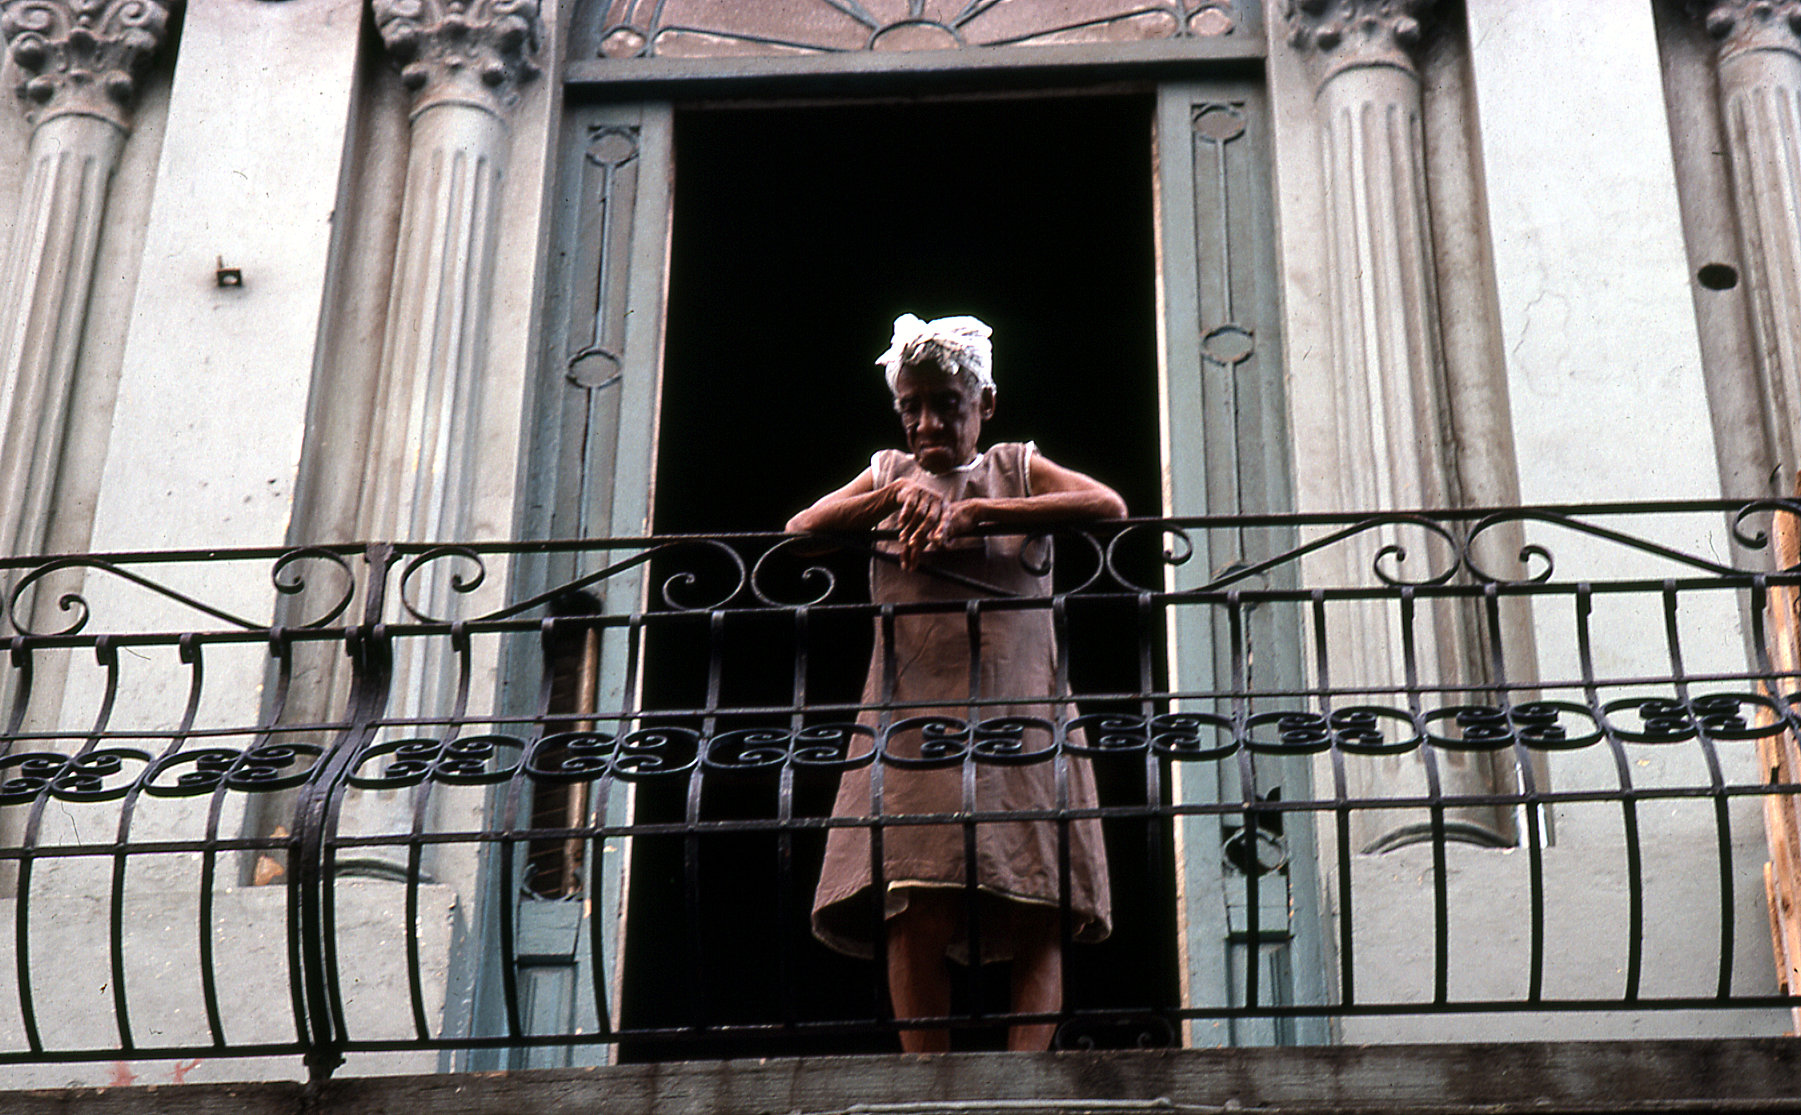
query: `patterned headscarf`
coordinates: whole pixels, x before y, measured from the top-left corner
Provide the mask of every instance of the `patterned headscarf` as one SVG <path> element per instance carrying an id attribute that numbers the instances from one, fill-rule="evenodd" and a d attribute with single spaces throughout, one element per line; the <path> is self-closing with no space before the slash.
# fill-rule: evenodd
<path id="1" fill-rule="evenodd" d="M 896 320 L 890 346 L 875 363 L 883 368 L 891 392 L 895 389 L 901 367 L 930 361 L 937 363 L 949 376 L 961 371 L 968 373 L 979 388 L 995 388 L 991 371 L 992 349 L 990 327 L 973 316 L 950 316 L 927 322 L 908 312 Z"/>

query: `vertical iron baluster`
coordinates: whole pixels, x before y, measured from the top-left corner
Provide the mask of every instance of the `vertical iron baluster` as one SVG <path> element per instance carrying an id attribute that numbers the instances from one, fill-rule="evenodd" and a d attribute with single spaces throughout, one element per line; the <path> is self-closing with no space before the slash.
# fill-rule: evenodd
<path id="1" fill-rule="evenodd" d="M 1335 742 L 1328 752 L 1332 767 L 1334 790 L 1335 837 L 1339 899 L 1338 943 L 1341 1005 L 1348 1007 L 1356 1004 L 1353 883 L 1352 874 L 1351 806 L 1344 753 Z M 1324 591 L 1316 588 L 1309 592 L 1309 613 L 1313 634 L 1316 682 L 1323 716 L 1330 718 L 1331 673 L 1327 648 L 1327 629 Z"/>
<path id="2" fill-rule="evenodd" d="M 1053 705 L 1051 745 L 1058 831 L 1059 985 L 1066 988 L 1070 985 L 1070 955 L 1073 946 L 1072 871 L 1070 844 L 1069 756 L 1064 746 L 1072 705 L 1065 700 Z M 1068 632 L 1067 597 L 1057 594 L 1051 602 L 1055 664 L 1055 696 L 1066 698 L 1072 695 L 1068 673 Z"/>
<path id="3" fill-rule="evenodd" d="M 1586 699 L 1614 761 L 1622 811 L 1623 836 L 1628 876 L 1628 952 L 1623 1000 L 1636 1000 L 1642 961 L 1644 927 L 1642 857 L 1638 812 L 1638 792 L 1632 781 L 1630 757 L 1606 714 L 1599 692 L 1593 661 L 1592 625 L 1593 609 L 1592 587 L 1586 581 L 1577 586 L 1575 619 L 1577 626 L 1578 652 Z"/>
<path id="4" fill-rule="evenodd" d="M 220 1013 L 214 964 L 213 917 L 218 827 L 225 798 L 229 791 L 227 767 L 211 796 L 204 839 L 197 928 L 203 1000 L 214 1048 L 222 1048 L 226 1045 Z M 188 700 L 180 723 L 164 753 L 164 758 L 179 753 L 187 742 L 195 722 L 203 686 L 203 667 L 200 644 L 194 641 L 192 633 L 185 633 L 178 643 L 180 659 L 191 666 L 191 684 Z M 131 789 L 122 805 L 119 840 L 121 849 L 115 871 L 117 887 L 122 888 L 128 819 L 143 784 L 141 780 Z M 123 943 L 115 942 L 115 986 L 123 985 Z"/>
<path id="5" fill-rule="evenodd" d="M 1436 754 L 1431 747 L 1422 746 L 1422 767 L 1426 779 L 1433 864 L 1434 966 L 1434 1002 L 1441 1005 L 1448 1002 L 1449 938 L 1449 876 L 1443 787 Z M 1416 632 L 1417 601 L 1413 585 L 1401 586 L 1399 599 L 1405 687 L 1412 727 L 1417 736 L 1421 719 Z"/>
<path id="6" fill-rule="evenodd" d="M 1524 819 L 1524 839 L 1528 862 L 1529 886 L 1529 964 L 1527 1002 L 1538 1002 L 1542 997 L 1544 954 L 1544 870 L 1540 810 L 1533 756 L 1521 737 L 1514 716 L 1513 688 L 1506 665 L 1505 649 L 1502 643 L 1498 585 L 1492 581 L 1485 581 L 1482 586 L 1486 621 L 1490 678 L 1494 686 L 1496 704 L 1507 732 L 1519 777 L 1520 810 Z"/>
<path id="7" fill-rule="evenodd" d="M 715 608 L 708 615 L 709 652 L 707 685 L 699 745 L 703 752 L 692 767 L 685 806 L 684 865 L 687 923 L 690 951 L 690 1004 L 694 1014 L 693 1029 L 705 1030 L 710 1019 L 706 989 L 705 945 L 700 870 L 700 843 L 699 828 L 705 772 L 704 751 L 717 733 L 722 679 L 725 611 Z"/>
<path id="8" fill-rule="evenodd" d="M 870 912 L 875 963 L 871 969 L 876 1002 L 881 1002 L 887 993 L 888 928 L 885 909 L 887 888 L 884 854 L 884 783 L 894 710 L 893 706 L 897 677 L 895 617 L 892 602 L 879 605 L 878 636 L 883 667 L 875 742 L 876 754 L 870 765 L 869 829 L 871 895 Z"/>
<path id="9" fill-rule="evenodd" d="M 1670 665 L 1678 700 L 1695 729 L 1695 737 L 1708 771 L 1710 795 L 1715 817 L 1720 919 L 1719 958 L 1716 997 L 1722 1000 L 1730 999 L 1732 970 L 1734 966 L 1735 922 L 1730 801 L 1716 747 L 1706 724 L 1706 718 L 1695 708 L 1686 673 L 1677 619 L 1678 597 L 1675 581 L 1666 579 L 1662 588 L 1663 615 Z"/>
<path id="10" fill-rule="evenodd" d="M 302 786 L 296 802 L 290 893 L 291 907 L 298 907 L 298 916 L 290 918 L 290 953 L 303 985 L 308 1029 L 305 1058 L 311 1078 L 322 1081 L 343 1061 L 342 1045 L 346 1039 L 337 987 L 335 942 L 331 938 L 333 849 L 327 840 L 348 785 L 347 777 L 358 755 L 375 737 L 390 694 L 393 670 L 393 647 L 383 617 L 388 576 L 397 557 L 391 544 L 372 543 L 365 550 L 365 564 L 369 571 L 362 623 L 345 631 L 346 651 L 352 665 L 344 728 L 312 778 Z"/>
<path id="11" fill-rule="evenodd" d="M 968 703 L 966 707 L 966 736 L 961 771 L 964 820 L 962 826 L 966 872 L 964 889 L 969 955 L 966 977 L 973 1018 L 980 1020 L 987 1015 L 983 1004 L 982 941 L 979 907 L 978 841 L 975 815 L 980 807 L 977 795 L 978 773 L 976 750 L 982 709 L 979 703 L 984 696 L 980 682 L 981 656 L 981 602 L 971 598 L 964 605 L 965 622 L 968 644 Z"/>
<path id="12" fill-rule="evenodd" d="M 409 996 L 416 1032 L 421 1039 L 428 1039 L 430 1029 L 425 1010 L 420 944 L 418 934 L 419 893 L 424 847 L 423 837 L 429 813 L 429 804 L 436 785 L 436 766 L 435 762 L 415 792 L 411 832 L 407 847 L 406 894 L 406 953 Z M 440 761 L 464 725 L 472 672 L 472 650 L 470 636 L 464 620 L 451 623 L 448 635 L 457 663 L 457 677 L 452 713 L 444 726 L 439 749 Z M 499 849 L 497 858 L 507 864 L 501 871 L 510 875 L 512 847 L 510 843 Z M 509 878 L 501 905 L 503 910 L 510 908 L 513 894 Z M 503 828 L 510 832 L 514 826 L 510 818 Z"/>
<path id="13" fill-rule="evenodd" d="M 22 841 L 23 854 L 19 870 L 15 920 L 15 949 L 22 1020 L 28 1043 L 33 1052 L 42 1052 L 42 1040 L 37 1024 L 34 993 L 31 984 L 30 943 L 28 911 L 32 878 L 45 809 L 54 795 L 56 775 L 52 775 L 32 803 Z M 106 672 L 105 689 L 97 712 L 84 744 L 68 761 L 74 762 L 91 753 L 105 735 L 116 699 L 120 680 L 117 649 L 111 635 L 95 636 L 94 650 L 97 662 Z M 119 887 L 115 885 L 109 909 L 109 932 L 117 939 L 123 932 Z M 121 1040 L 127 1039 L 127 1031 L 121 1030 Z M 124 1022 L 115 1015 L 115 1025 Z"/>
<path id="14" fill-rule="evenodd" d="M 111 877 L 110 898 L 114 913 L 109 930 L 110 983 L 116 1023 L 121 1041 L 120 1052 L 129 1054 L 135 1047 L 129 1013 L 124 950 L 124 904 L 130 830 L 144 782 L 140 776 L 123 797 L 117 826 Z M 167 756 L 179 750 L 192 727 L 204 678 L 199 651 L 191 631 L 178 636 L 178 660 L 191 665 L 189 691 L 182 719 L 163 755 Z M 207 850 L 203 853 L 200 903 L 202 956 L 206 957 L 214 857 L 211 846 L 217 831 L 209 826 L 206 836 Z M 216 997 L 207 998 L 208 1018 L 216 1044 L 220 1044 Z M 101 739 L 98 732 L 83 751 L 94 749 Z"/>
<path id="15" fill-rule="evenodd" d="M 1240 869 L 1245 883 L 1244 983 L 1245 1009 L 1254 1013 L 1259 1004 L 1262 953 L 1260 895 L 1261 884 L 1256 846 L 1262 824 L 1261 800 L 1256 777 L 1255 756 L 1250 748 L 1242 746 L 1235 750 L 1240 784 L 1240 795 L 1246 806 L 1241 818 L 1240 838 L 1245 841 L 1245 859 Z M 1248 669 L 1244 609 L 1240 589 L 1231 589 L 1226 594 L 1229 639 L 1231 702 L 1232 721 L 1236 725 L 1248 725 L 1249 713 L 1245 692 Z"/>
<path id="16" fill-rule="evenodd" d="M 1144 786 L 1146 809 L 1144 814 L 1147 878 L 1153 887 L 1164 879 L 1164 822 L 1168 821 L 1172 843 L 1176 821 L 1173 814 L 1165 811 L 1164 761 L 1152 745 L 1152 725 L 1158 713 L 1154 640 L 1159 605 L 1151 593 L 1141 591 L 1136 596 L 1138 681 L 1144 732 L 1143 742 Z M 1153 1009 L 1160 1017 L 1182 1007 L 1179 983 L 1173 1001 L 1164 989 L 1162 981 L 1157 981 Z"/>
<path id="17" fill-rule="evenodd" d="M 794 878 L 793 833 L 794 760 L 795 740 L 805 725 L 803 711 L 806 706 L 810 608 L 803 604 L 794 610 L 795 648 L 791 687 L 790 737 L 787 754 L 778 775 L 777 823 L 777 868 L 776 923 L 778 930 L 777 978 L 781 993 L 780 1011 L 784 1028 L 792 1031 L 799 1019 L 793 976 L 795 969 L 795 941 L 804 940 L 807 927 L 804 918 L 795 918 L 790 911 L 796 911 Z M 784 931 L 792 923 L 793 932 Z"/>
<path id="18" fill-rule="evenodd" d="M 304 1046 L 306 1039 L 306 1004 L 301 976 L 301 963 L 298 949 L 299 915 L 294 867 L 299 848 L 297 831 L 289 831 L 285 856 L 289 869 L 284 873 L 288 892 L 284 918 L 284 927 L 288 940 L 288 987 L 291 1015 L 294 1023 L 296 1040 Z M 277 697 L 269 705 L 261 723 L 268 726 L 270 736 L 285 707 L 292 673 L 291 637 L 285 628 L 277 625 L 269 631 L 270 653 L 278 662 Z M 325 756 L 319 756 L 308 776 L 316 776 L 324 764 Z M 259 733 L 252 746 L 259 746 L 269 736 Z"/>

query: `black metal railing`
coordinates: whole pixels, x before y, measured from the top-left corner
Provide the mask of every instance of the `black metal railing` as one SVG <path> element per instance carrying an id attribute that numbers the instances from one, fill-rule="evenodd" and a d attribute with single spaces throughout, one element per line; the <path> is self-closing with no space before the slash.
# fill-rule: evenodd
<path id="1" fill-rule="evenodd" d="M 869 540 L 740 535 L 443 546 L 386 544 L 0 560 L 7 588 L 0 852 L 13 952 L 0 980 L 0 1063 L 297 1055 L 323 1075 L 349 1054 L 384 1051 L 586 1050 L 589 1056 L 883 1048 L 894 1032 L 881 966 L 837 957 L 807 932 L 821 849 L 833 829 L 871 835 L 870 871 L 883 882 L 882 841 L 915 825 L 953 826 L 974 871 L 979 833 L 1007 822 L 1050 825 L 1059 880 L 1069 880 L 1074 828 L 1101 824 L 1115 881 L 1115 946 L 1071 945 L 1079 920 L 1065 901 L 1063 1045 L 1183 1042 L 1186 1027 L 1225 1020 L 1241 1040 L 1305 1040 L 1307 1020 L 1476 1012 L 1766 1010 L 1801 1004 L 1774 982 L 1763 940 L 1762 812 L 1794 809 L 1795 785 L 1771 781 L 1757 750 L 1801 729 L 1801 683 L 1765 620 L 1772 593 L 1801 583 L 1768 555 L 1774 525 L 1801 520 L 1801 504 L 1679 504 L 1147 521 L 1054 531 L 1057 561 L 1043 594 L 1013 595 L 960 575 L 929 600 L 870 601 L 864 569 L 891 559 Z M 969 688 L 931 699 L 896 697 L 892 669 L 863 689 L 872 647 L 892 652 L 917 617 L 935 617 L 957 646 Z M 962 772 L 960 807 L 929 814 L 831 810 L 839 778 L 905 779 L 926 768 Z M 1041 692 L 1002 692 L 982 669 L 1002 614 L 1044 616 L 1057 662 Z M 933 1021 L 974 1035 L 1012 1019 L 1001 982 L 978 966 L 961 975 L 951 1015 Z M 979 771 L 1048 770 L 1036 807 L 995 809 L 976 792 Z M 1002 936 L 989 905 L 958 889 L 970 937 Z M 1098 801 L 1070 796 L 1077 768 L 1094 771 Z"/>

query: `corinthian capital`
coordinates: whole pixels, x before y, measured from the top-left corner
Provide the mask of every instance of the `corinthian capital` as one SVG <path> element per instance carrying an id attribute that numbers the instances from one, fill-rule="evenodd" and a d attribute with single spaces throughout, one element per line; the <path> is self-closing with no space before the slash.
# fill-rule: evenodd
<path id="1" fill-rule="evenodd" d="M 1719 42 L 1722 57 L 1755 50 L 1778 50 L 1801 54 L 1801 0 L 1691 0 L 1691 7 L 1704 20 L 1707 31 Z"/>
<path id="2" fill-rule="evenodd" d="M 1414 72 L 1412 51 L 1422 38 L 1421 22 L 1434 0 L 1284 0 L 1292 47 L 1302 51 L 1317 51 L 1326 64 L 1328 77 L 1346 68 L 1373 65 L 1392 66 Z"/>
<path id="3" fill-rule="evenodd" d="M 472 101 L 498 110 L 515 98 L 518 86 L 539 73 L 534 59 L 539 43 L 539 0 L 372 0 L 376 24 L 393 60 L 400 66 L 402 79 L 421 105 L 437 101 Z"/>
<path id="4" fill-rule="evenodd" d="M 123 126 L 136 92 L 136 79 L 162 42 L 168 15 L 166 0 L 0 0 L 0 29 L 20 82 L 14 88 L 32 122 L 68 112 L 105 117 Z"/>

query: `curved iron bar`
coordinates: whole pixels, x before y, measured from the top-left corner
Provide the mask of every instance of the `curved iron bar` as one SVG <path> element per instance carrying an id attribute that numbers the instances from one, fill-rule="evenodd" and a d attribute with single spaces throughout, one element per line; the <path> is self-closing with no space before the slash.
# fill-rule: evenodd
<path id="1" fill-rule="evenodd" d="M 709 739 L 701 752 L 701 766 L 707 771 L 739 773 L 777 770 L 786 765 L 789 758 L 792 732 L 779 728 L 752 728 L 729 730 L 718 734 Z"/>
<path id="2" fill-rule="evenodd" d="M 448 623 L 450 618 L 434 616 L 424 611 L 414 599 L 415 577 L 436 562 L 447 559 L 460 559 L 472 563 L 475 568 L 474 577 L 467 579 L 453 570 L 449 583 L 449 592 L 456 595 L 466 595 L 475 591 L 484 583 L 487 575 L 485 563 L 472 548 L 464 546 L 436 546 L 411 558 L 403 565 L 398 584 L 401 603 L 407 614 L 422 623 Z"/>
<path id="3" fill-rule="evenodd" d="M 487 733 L 445 740 L 425 736 L 391 739 L 364 747 L 347 769 L 344 783 L 357 789 L 388 790 L 417 786 L 427 782 L 474 785 L 510 780 L 520 764 L 499 761 L 503 751 L 524 755 L 529 748 L 524 740 L 507 734 Z M 375 774 L 360 773 L 384 761 Z"/>
<path id="4" fill-rule="evenodd" d="M 690 570 L 683 570 L 667 576 L 659 587 L 660 596 L 666 606 L 680 612 L 711 611 L 722 607 L 734 599 L 745 589 L 749 576 L 749 570 L 742 557 L 735 548 L 721 541 L 707 539 L 691 540 L 671 544 L 671 548 L 700 545 L 704 552 L 721 553 L 730 559 L 730 564 L 735 572 L 735 577 L 729 589 L 708 599 L 686 603 L 677 598 L 678 591 L 693 588 L 700 580 L 700 576 Z"/>
<path id="5" fill-rule="evenodd" d="M 111 561 L 83 555 L 55 558 L 36 567 L 15 582 L 8 596 L 6 610 L 9 621 L 18 634 L 29 637 L 64 637 L 81 633 L 92 616 L 86 596 L 71 590 L 58 598 L 58 611 L 77 611 L 76 618 L 66 627 L 53 631 L 36 631 L 20 613 L 20 600 L 35 584 L 54 573 L 67 569 L 90 569 L 111 574 L 189 608 L 247 631 L 268 631 L 273 625 L 247 619 L 199 600 L 123 568 Z M 279 562 L 272 574 L 277 591 L 290 595 L 304 590 L 304 581 L 282 583 L 280 575 L 292 561 L 313 557 L 336 557 L 328 551 L 293 551 Z M 341 613 L 342 608 L 310 626 L 322 626 Z"/>
<path id="6" fill-rule="evenodd" d="M 25 753 L 0 757 L 0 805 L 19 804 L 36 800 L 42 796 L 65 802 L 104 802 L 122 799 L 140 783 L 142 775 L 137 773 L 123 781 L 116 780 L 125 772 L 126 763 L 140 764 L 143 770 L 152 766 L 154 756 L 139 748 L 112 747 L 89 750 L 73 756 L 50 752 Z"/>
<path id="7" fill-rule="evenodd" d="M 1111 573 L 1107 558 L 1107 549 L 1097 537 L 1092 523 L 1081 523 L 1041 530 L 1029 534 L 1020 556 L 1021 566 L 1034 576 L 1046 576 L 1052 572 L 1053 562 L 1061 562 L 1067 570 L 1069 561 L 1057 544 L 1060 540 L 1079 539 L 1093 559 L 1093 566 L 1074 583 L 1058 587 L 1059 595 L 1073 595 L 1090 591 L 1099 583 L 1103 575 Z M 1041 539 L 1048 543 L 1041 548 L 1044 558 L 1043 562 L 1033 561 L 1034 546 Z"/>
<path id="8" fill-rule="evenodd" d="M 861 723 L 830 723 L 807 726 L 796 731 L 791 756 L 794 765 L 824 770 L 846 771 L 866 766 L 876 760 L 875 730 Z"/>
<path id="9" fill-rule="evenodd" d="M 200 748 L 170 753 L 151 765 L 142 778 L 143 792 L 150 796 L 174 798 L 200 796 L 222 788 L 254 793 L 267 793 L 290 789 L 306 781 L 327 751 L 320 745 L 297 743 L 267 744 L 242 750 L 227 748 Z M 159 781 L 184 766 L 169 784 Z"/>
<path id="10" fill-rule="evenodd" d="M 552 602 L 600 583 L 618 574 L 643 565 L 654 558 L 665 547 L 654 545 L 635 556 L 536 594 L 526 599 L 467 621 L 471 623 L 482 623 L 503 620 L 526 614 Z M 609 541 L 594 543 L 598 545 L 612 545 Z"/>
<path id="11" fill-rule="evenodd" d="M 1378 550 L 1371 563 L 1371 571 L 1383 585 L 1391 587 L 1423 587 L 1447 584 L 1455 577 L 1466 555 L 1460 540 L 1444 525 L 1422 516 L 1404 516 L 1382 525 L 1406 525 L 1422 528 L 1431 536 L 1435 535 L 1451 547 L 1453 559 L 1449 567 L 1442 572 L 1417 579 L 1409 579 L 1396 573 L 1392 575 L 1383 571 L 1384 559 L 1391 560 L 1397 566 L 1408 559 L 1408 551 L 1404 544 L 1395 542 L 1384 545 Z"/>
<path id="12" fill-rule="evenodd" d="M 1524 546 L 1519 553 L 1521 564 L 1529 565 L 1532 558 L 1541 559 L 1545 565 L 1536 573 L 1522 579 L 1509 579 L 1494 575 L 1477 563 L 1473 556 L 1475 542 L 1484 533 L 1500 526 L 1528 522 L 1542 522 L 1617 544 L 1628 549 L 1660 557 L 1680 565 L 1717 575 L 1750 575 L 1764 570 L 1743 568 L 1714 561 L 1639 537 L 1584 521 L 1571 515 L 1530 508 L 1519 508 L 1490 513 L 1477 520 L 1471 527 L 1467 537 L 1464 563 L 1477 581 L 1508 585 L 1549 583 L 1555 571 L 1555 558 L 1545 546 L 1535 543 Z M 1734 538 L 1753 548 L 1759 548 L 1738 535 L 1739 519 L 1733 525 Z"/>
<path id="13" fill-rule="evenodd" d="M 1448 568 L 1412 580 L 1384 571 L 1383 562 L 1406 562 L 1409 551 L 1398 542 L 1382 545 L 1371 560 L 1371 572 L 1381 584 L 1390 587 L 1431 587 L 1450 583 L 1463 561 L 1464 548 L 1454 533 L 1443 524 L 1416 512 L 1394 512 L 1365 516 L 1322 537 L 1289 548 L 1276 555 L 1254 562 L 1236 563 L 1211 576 L 1205 583 L 1181 589 L 1179 595 L 1196 595 L 1220 592 L 1246 581 L 1299 562 L 1303 558 L 1369 532 L 1393 526 L 1415 526 L 1449 544 L 1455 557 Z M 1154 529 L 1179 539 L 1184 549 L 1180 554 L 1164 549 L 1164 564 L 1171 568 L 1188 562 L 1197 550 L 1187 532 L 1195 526 L 1215 529 L 1264 524 L 1262 519 L 1245 519 L 1243 525 L 1234 520 L 1148 520 L 1128 523 L 1108 544 L 1108 569 L 1127 591 L 1160 593 L 1163 586 L 1140 585 L 1125 575 L 1116 558 L 1121 547 L 1140 530 Z M 1272 520 L 1272 524 L 1285 524 L 1294 520 Z"/>
<path id="14" fill-rule="evenodd" d="M 1767 531 L 1760 530 L 1753 534 L 1745 532 L 1745 525 L 1752 515 L 1762 512 L 1791 515 L 1801 522 L 1801 504 L 1794 500 L 1781 500 L 1761 499 L 1751 501 L 1735 512 L 1731 524 L 1731 530 L 1734 541 L 1748 550 L 1763 550 L 1768 546 L 1769 536 Z M 1801 569 L 1801 565 L 1785 567 L 1781 572 L 1792 572 Z"/>
<path id="15" fill-rule="evenodd" d="M 827 544 L 836 549 L 865 554 L 873 561 L 899 564 L 899 555 L 880 548 L 879 543 L 894 540 L 898 536 L 893 530 L 857 533 L 824 532 L 794 536 L 800 542 L 812 541 L 814 545 Z M 985 597 L 1017 599 L 1020 594 L 969 576 L 926 563 L 913 570 L 918 575 L 971 590 Z M 1001 533 L 1019 534 L 1018 530 L 991 529 L 974 532 L 983 535 Z"/>
<path id="16" fill-rule="evenodd" d="M 751 567 L 748 584 L 752 596 L 763 605 L 782 607 L 808 607 L 824 603 L 838 590 L 838 578 L 827 566 L 815 564 L 806 565 L 797 576 L 802 585 L 823 584 L 818 592 L 809 598 L 800 600 L 783 600 L 764 586 L 771 562 L 786 551 L 797 551 L 795 557 L 808 560 L 817 555 L 820 542 L 815 535 L 792 535 L 784 538 L 761 553 Z"/>
<path id="17" fill-rule="evenodd" d="M 296 596 L 306 592 L 306 580 L 297 572 L 288 580 L 282 580 L 289 567 L 301 561 L 323 561 L 343 574 L 345 581 L 343 592 L 324 613 L 314 619 L 303 622 L 291 622 L 283 625 L 305 630 L 323 628 L 339 618 L 348 609 L 355 595 L 356 577 L 350 563 L 342 554 L 320 547 L 302 547 L 282 555 L 271 568 L 271 580 L 276 590 L 283 595 Z"/>
<path id="18" fill-rule="evenodd" d="M 826 532 L 783 536 L 759 556 L 752 568 L 749 583 L 750 594 L 761 604 L 778 607 L 805 607 L 826 603 L 838 587 L 838 576 L 823 565 L 809 565 L 798 574 L 802 584 L 823 582 L 823 589 L 807 600 L 785 600 L 767 588 L 767 577 L 772 561 L 785 552 L 800 551 L 803 556 L 822 547 L 864 554 L 874 560 L 896 563 L 899 558 L 879 545 L 897 537 L 893 530 L 861 533 Z M 1019 558 L 1021 569 L 1035 578 L 1050 574 L 1054 563 L 1059 539 L 1079 538 L 1095 558 L 1094 567 L 1075 584 L 1060 589 L 1064 593 L 1088 592 L 1107 571 L 1106 551 L 1085 523 L 1024 532 L 1018 529 L 991 525 L 974 532 L 978 536 L 1025 535 Z M 987 582 L 925 563 L 913 571 L 919 575 L 962 586 L 987 596 L 1015 598 L 1018 594 Z"/>

